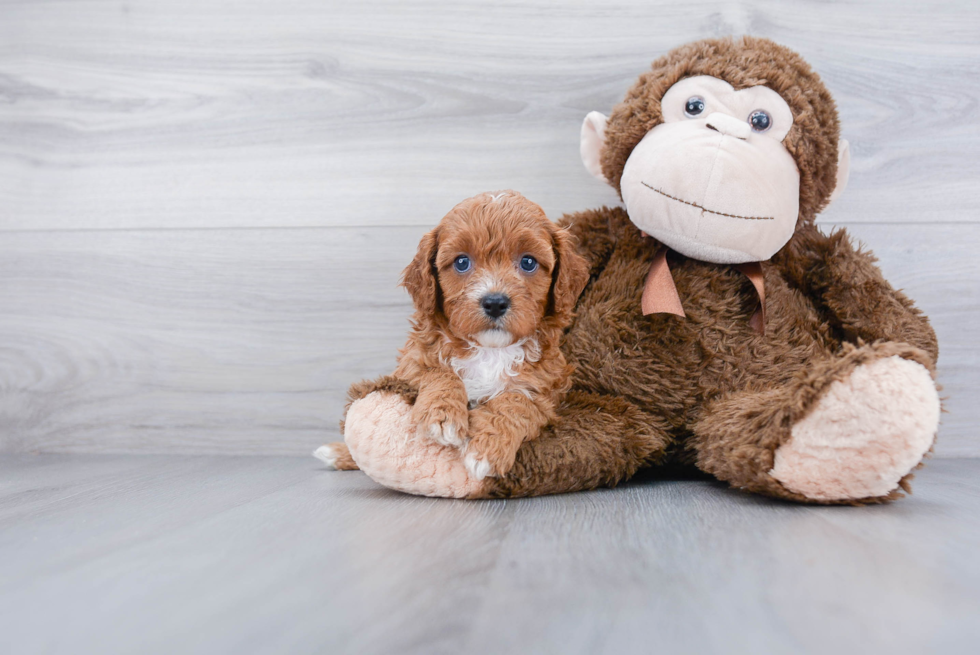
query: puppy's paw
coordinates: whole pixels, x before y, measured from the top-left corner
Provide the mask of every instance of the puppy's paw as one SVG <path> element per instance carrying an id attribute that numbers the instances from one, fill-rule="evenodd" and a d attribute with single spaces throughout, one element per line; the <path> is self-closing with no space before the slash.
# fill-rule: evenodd
<path id="1" fill-rule="evenodd" d="M 504 475 L 510 471 L 515 462 L 516 452 L 505 440 L 494 434 L 486 433 L 480 433 L 473 436 L 466 448 L 466 453 L 464 457 L 464 465 L 472 476 L 478 479 L 482 479 L 486 477 L 498 477 Z"/>
<path id="2" fill-rule="evenodd" d="M 482 459 L 472 452 L 467 452 L 464 458 L 464 465 L 470 476 L 477 480 L 482 480 L 493 472 L 492 466 L 487 459 Z"/>
<path id="3" fill-rule="evenodd" d="M 414 414 L 419 428 L 419 433 L 428 437 L 437 443 L 448 446 L 460 447 L 464 445 L 467 435 L 468 418 L 466 406 L 458 407 L 450 403 L 437 401 L 430 404 L 417 403 Z"/>
<path id="4" fill-rule="evenodd" d="M 313 456 L 320 460 L 329 468 L 335 470 L 358 470 L 358 467 L 351 456 L 346 444 L 342 442 L 336 442 L 321 446 L 313 452 Z"/>

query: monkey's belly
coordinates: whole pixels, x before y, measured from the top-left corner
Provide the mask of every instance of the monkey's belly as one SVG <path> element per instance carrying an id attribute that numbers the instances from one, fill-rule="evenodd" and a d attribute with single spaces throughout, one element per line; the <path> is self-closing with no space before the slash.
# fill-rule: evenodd
<path id="1" fill-rule="evenodd" d="M 833 349 L 813 305 L 777 276 L 767 275 L 767 322 L 765 334 L 760 335 L 748 323 L 759 300 L 748 278 L 732 268 L 688 260 L 672 265 L 672 273 L 686 316 L 659 314 L 642 316 L 638 292 L 635 299 L 622 292 L 624 285 L 642 289 L 643 280 L 637 273 L 636 263 L 613 259 L 580 302 L 576 320 L 567 336 L 564 348 L 567 356 L 576 364 L 575 385 L 580 389 L 624 397 L 645 410 L 656 412 L 678 427 L 688 424 L 702 403 L 720 394 L 757 384 L 776 385 L 786 383 L 817 352 Z"/>

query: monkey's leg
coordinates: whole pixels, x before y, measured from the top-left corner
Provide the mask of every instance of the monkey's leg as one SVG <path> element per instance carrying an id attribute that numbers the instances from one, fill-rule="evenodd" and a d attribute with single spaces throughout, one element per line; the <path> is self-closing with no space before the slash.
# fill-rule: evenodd
<path id="1" fill-rule="evenodd" d="M 622 399 L 571 391 L 558 409 L 559 418 L 555 425 L 546 428 L 538 438 L 525 442 L 517 453 L 515 464 L 506 477 L 478 480 L 468 475 L 461 450 L 415 436 L 416 425 L 411 421 L 411 399 L 393 389 L 381 389 L 354 401 L 348 411 L 345 428 L 345 440 L 357 465 L 374 480 L 393 489 L 420 495 L 463 498 L 530 496 L 574 491 L 614 485 L 629 478 L 642 466 L 662 460 L 670 439 L 665 422 L 638 409 Z"/>
<path id="2" fill-rule="evenodd" d="M 438 443 L 427 436 L 417 434 L 418 423 L 413 419 L 414 394 L 393 385 L 377 385 L 376 389 L 352 401 L 347 411 L 343 428 L 346 444 L 353 459 L 361 470 L 378 483 L 393 489 L 411 494 L 442 497 L 465 498 L 477 493 L 482 489 L 482 482 L 470 477 L 464 465 L 461 449 Z"/>
<path id="3" fill-rule="evenodd" d="M 932 358 L 927 352 L 906 344 L 883 342 L 859 347 L 845 346 L 841 353 L 816 360 L 784 388 L 728 393 L 706 404 L 701 418 L 694 424 L 690 443 L 696 451 L 698 467 L 740 489 L 803 502 L 830 504 L 858 504 L 882 502 L 902 497 L 901 488 L 908 492 L 910 475 L 933 445 L 939 421 L 940 403 L 931 368 Z"/>
<path id="4" fill-rule="evenodd" d="M 488 478 L 480 496 L 489 497 L 517 497 L 562 493 L 615 485 L 628 479 L 641 467 L 662 461 L 671 438 L 667 421 L 639 409 L 622 398 L 572 391 L 559 406 L 557 423 L 545 428 L 537 439 L 525 442 L 518 451 L 513 468 L 502 478 Z"/>

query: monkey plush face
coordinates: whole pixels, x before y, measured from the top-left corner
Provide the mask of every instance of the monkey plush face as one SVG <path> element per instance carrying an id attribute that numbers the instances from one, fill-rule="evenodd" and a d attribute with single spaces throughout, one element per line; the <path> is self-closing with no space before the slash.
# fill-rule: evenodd
<path id="1" fill-rule="evenodd" d="M 733 264 L 769 259 L 790 240 L 802 217 L 810 217 L 844 188 L 848 167 L 848 148 L 845 140 L 832 152 L 819 152 L 808 141 L 826 145 L 823 133 L 812 139 L 810 132 L 830 128 L 834 131 L 830 146 L 837 146 L 836 112 L 825 128 L 808 115 L 807 94 L 793 88 L 793 81 L 826 95 L 816 75 L 808 70 L 760 70 L 757 61 L 793 60 L 796 54 L 766 40 L 746 38 L 740 41 L 724 40 L 693 44 L 720 48 L 733 61 L 713 61 L 701 51 L 698 58 L 685 62 L 683 49 L 667 56 L 667 63 L 644 76 L 609 121 L 599 112 L 590 113 L 583 124 L 581 148 L 584 165 L 600 179 L 609 180 L 602 167 L 618 158 L 614 178 L 633 224 L 666 245 L 687 256 L 709 262 Z M 829 160 L 819 179 L 814 178 L 810 160 L 802 161 L 813 152 Z M 636 143 L 627 143 L 621 134 L 615 135 L 612 153 L 606 152 L 607 128 L 622 131 L 625 126 Z M 785 97 L 768 85 L 764 72 L 789 94 Z M 748 57 L 761 49 L 770 50 L 767 57 Z M 739 70 L 738 63 L 743 57 L 749 70 Z M 798 81 L 786 72 L 798 74 Z"/>
<path id="2" fill-rule="evenodd" d="M 792 125 L 793 115 L 786 102 L 770 89 L 760 86 L 737 91 L 728 83 L 708 75 L 684 79 L 671 87 L 662 99 L 663 123 L 651 130 L 635 148 L 626 163 L 621 180 L 621 193 L 631 219 L 639 228 L 675 250 L 694 258 L 721 263 L 738 263 L 768 259 L 789 240 L 794 231 L 799 209 L 799 174 L 794 160 L 781 143 Z"/>

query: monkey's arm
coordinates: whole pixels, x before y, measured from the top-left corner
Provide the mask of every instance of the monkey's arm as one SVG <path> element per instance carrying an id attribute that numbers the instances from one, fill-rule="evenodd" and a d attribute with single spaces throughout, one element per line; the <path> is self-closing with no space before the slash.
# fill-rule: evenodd
<path id="1" fill-rule="evenodd" d="M 885 280 L 872 254 L 855 247 L 846 231 L 842 229 L 828 236 L 821 233 L 814 227 L 797 236 L 803 237 L 787 255 L 783 263 L 789 276 L 802 290 L 820 298 L 822 307 L 836 328 L 840 330 L 848 341 L 855 342 L 859 339 L 869 342 L 884 340 L 908 343 L 927 352 L 935 362 L 938 357 L 938 345 L 936 336 L 927 318 L 904 293 L 895 289 Z"/>
<path id="2" fill-rule="evenodd" d="M 524 442 L 518 451 L 514 465 L 507 474 L 497 478 L 487 478 L 481 491 L 474 493 L 473 497 L 522 497 L 569 492 L 615 485 L 632 477 L 641 467 L 662 462 L 673 440 L 668 422 L 657 414 L 646 412 L 617 395 L 607 395 L 571 390 L 557 407 L 557 421 L 545 427 L 539 437 Z"/>

